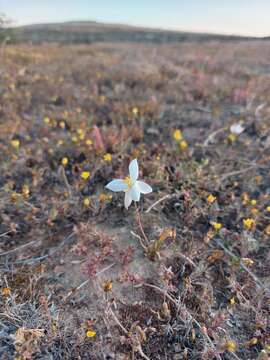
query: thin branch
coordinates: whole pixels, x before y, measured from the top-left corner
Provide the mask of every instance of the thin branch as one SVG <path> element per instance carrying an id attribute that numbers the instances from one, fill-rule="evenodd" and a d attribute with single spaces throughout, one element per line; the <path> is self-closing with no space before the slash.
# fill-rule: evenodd
<path id="1" fill-rule="evenodd" d="M 254 281 L 258 287 L 264 290 L 269 291 L 269 290 L 260 280 L 243 262 L 244 261 L 240 260 L 240 267 L 241 266 L 243 270 L 245 270 Z M 222 242 L 218 239 L 216 239 L 216 241 L 221 248 L 229 255 L 236 260 L 238 260 L 239 262 L 239 258 L 237 256 L 224 246 Z"/>
<path id="2" fill-rule="evenodd" d="M 149 207 L 148 208 L 145 212 L 145 213 L 149 213 L 155 206 L 167 199 L 174 197 L 176 195 L 172 195 L 168 194 L 164 196 L 154 203 Z"/>
<path id="3" fill-rule="evenodd" d="M 23 249 L 24 248 L 25 248 L 31 245 L 36 244 L 37 244 L 36 240 L 34 241 L 32 241 L 28 243 L 22 245 L 14 249 L 4 252 L 0 253 L 0 256 L 3 256 L 11 254 Z"/>
<path id="4" fill-rule="evenodd" d="M 224 128 L 221 128 L 211 133 L 206 139 L 203 144 L 203 147 L 205 147 L 209 145 L 209 142 L 212 142 L 217 134 L 221 133 L 222 132 L 228 128 L 226 127 L 222 127 Z"/>
<path id="5" fill-rule="evenodd" d="M 193 317 L 189 311 L 185 308 L 185 309 L 189 316 L 191 321 L 194 322 L 201 331 L 202 334 L 206 339 L 213 350 L 216 350 L 216 348 L 214 344 L 210 338 L 207 333 L 205 333 L 202 329 L 202 327 L 198 321 Z M 166 297 L 177 307 L 179 306 L 178 302 L 165 291 L 157 286 L 151 284 L 145 283 L 143 283 L 143 285 L 154 289 L 162 294 Z M 219 354 L 216 354 L 216 356 L 218 360 L 222 360 Z"/>

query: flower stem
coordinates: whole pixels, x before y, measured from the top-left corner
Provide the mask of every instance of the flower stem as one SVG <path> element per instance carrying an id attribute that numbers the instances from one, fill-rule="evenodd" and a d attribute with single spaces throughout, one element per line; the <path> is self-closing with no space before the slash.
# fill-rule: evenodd
<path id="1" fill-rule="evenodd" d="M 145 241 L 145 245 L 148 246 L 149 242 L 149 241 L 144 231 L 141 220 L 141 216 L 140 213 L 139 208 L 136 203 L 135 201 L 136 212 L 137 214 L 137 219 L 139 227 Z"/>

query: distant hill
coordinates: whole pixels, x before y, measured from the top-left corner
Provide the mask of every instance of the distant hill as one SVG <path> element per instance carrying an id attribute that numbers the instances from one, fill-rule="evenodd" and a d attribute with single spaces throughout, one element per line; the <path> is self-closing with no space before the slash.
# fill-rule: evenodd
<path id="1" fill-rule="evenodd" d="M 28 42 L 37 43 L 48 42 L 71 43 L 115 42 L 133 42 L 156 43 L 181 42 L 186 41 L 226 41 L 253 40 L 256 38 L 248 37 L 234 36 L 200 33 L 195 33 L 154 29 L 123 25 L 105 24 L 92 21 L 72 21 L 72 22 L 41 24 L 30 25 L 7 29 L 9 35 L 10 41 L 15 43 Z"/>

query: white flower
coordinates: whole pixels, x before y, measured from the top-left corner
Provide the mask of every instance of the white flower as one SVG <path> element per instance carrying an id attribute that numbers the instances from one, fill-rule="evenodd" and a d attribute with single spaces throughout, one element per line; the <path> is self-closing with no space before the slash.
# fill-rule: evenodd
<path id="1" fill-rule="evenodd" d="M 140 194 L 147 194 L 152 192 L 152 188 L 144 182 L 138 180 L 139 172 L 137 159 L 135 159 L 130 162 L 129 167 L 129 175 L 124 179 L 116 179 L 107 184 L 106 188 L 112 191 L 117 192 L 123 191 L 125 194 L 124 204 L 127 210 L 130 205 L 131 205 L 132 201 L 138 202 L 140 199 Z"/>
<path id="2" fill-rule="evenodd" d="M 240 135 L 245 129 L 242 125 L 241 123 L 236 123 L 232 125 L 231 125 L 230 129 L 231 133 L 232 133 L 236 135 Z"/>

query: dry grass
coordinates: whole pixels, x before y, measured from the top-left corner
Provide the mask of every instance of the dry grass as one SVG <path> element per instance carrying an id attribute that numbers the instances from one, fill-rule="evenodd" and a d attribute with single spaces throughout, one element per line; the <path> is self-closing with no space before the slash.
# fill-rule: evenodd
<path id="1" fill-rule="evenodd" d="M 180 44 L 170 45 L 100 44 L 85 46 L 7 46 L 2 53 L 0 76 L 0 267 L 1 272 L 0 325 L 0 354 L 3 359 L 259 359 L 267 359 L 270 351 L 269 334 L 269 293 L 270 277 L 269 254 L 270 183 L 269 172 L 270 147 L 269 106 L 270 82 L 268 62 L 270 51 L 266 43 L 236 43 Z M 143 198 L 139 205 L 140 219 L 135 206 L 125 211 L 122 194 L 108 193 L 103 187 L 113 178 L 126 176 L 129 161 L 135 157 L 139 160 L 141 175 L 153 188 L 153 193 Z M 239 136 L 230 136 L 230 125 L 241 121 L 246 130 Z"/>

